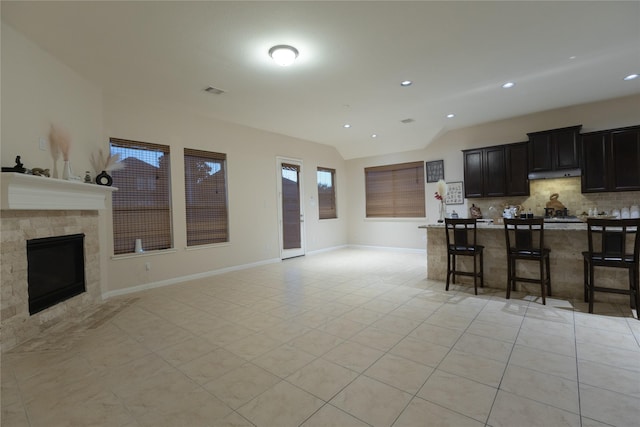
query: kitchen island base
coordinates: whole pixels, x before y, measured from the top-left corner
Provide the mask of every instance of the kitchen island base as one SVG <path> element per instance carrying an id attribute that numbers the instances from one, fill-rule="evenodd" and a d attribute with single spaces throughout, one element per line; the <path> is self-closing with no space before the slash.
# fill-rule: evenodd
<path id="1" fill-rule="evenodd" d="M 586 224 L 545 224 L 544 238 L 546 247 L 551 249 L 550 263 L 552 295 L 557 298 L 583 300 L 584 296 L 584 266 L 582 252 L 587 250 L 587 235 Z M 504 229 L 504 225 L 478 224 L 477 235 L 478 244 L 484 245 L 484 287 L 504 290 L 506 296 L 507 270 L 507 256 Z M 422 226 L 427 230 L 427 274 L 429 279 L 442 281 L 446 281 L 447 261 L 446 241 L 444 226 L 440 224 Z M 601 286 L 628 289 L 628 272 L 622 269 L 596 268 L 596 280 Z M 518 276 L 536 278 L 539 274 L 539 267 L 537 263 L 518 263 Z M 629 303 L 629 297 L 625 295 L 596 293 L 594 302 Z M 540 296 L 540 285 L 519 282 L 516 287 L 517 290 L 536 297 Z M 473 281 L 465 277 L 456 277 L 456 283 L 473 286 Z M 471 262 L 465 258 L 458 261 L 462 269 L 473 268 Z"/>

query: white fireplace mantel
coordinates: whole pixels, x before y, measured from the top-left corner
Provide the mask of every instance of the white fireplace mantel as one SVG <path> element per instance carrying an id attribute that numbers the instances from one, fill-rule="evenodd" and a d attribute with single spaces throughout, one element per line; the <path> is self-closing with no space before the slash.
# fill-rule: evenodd
<path id="1" fill-rule="evenodd" d="M 86 183 L 17 173 L 5 172 L 0 175 L 1 185 L 1 208 L 15 210 L 99 210 L 106 209 L 106 198 L 118 188 Z"/>

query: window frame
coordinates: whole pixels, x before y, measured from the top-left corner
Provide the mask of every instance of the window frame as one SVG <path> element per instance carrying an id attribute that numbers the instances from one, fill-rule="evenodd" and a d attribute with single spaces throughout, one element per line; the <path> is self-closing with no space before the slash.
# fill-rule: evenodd
<path id="1" fill-rule="evenodd" d="M 320 220 L 329 219 L 338 219 L 337 208 L 337 200 L 336 177 L 336 170 L 332 168 L 322 167 L 317 167 L 316 175 L 318 196 L 318 212 Z M 321 172 L 329 173 L 331 178 L 331 190 L 327 191 L 321 190 L 321 184 L 317 174 Z M 329 199 L 330 207 L 323 206 L 323 204 L 327 203 L 326 199 Z M 323 197 L 323 193 L 329 193 L 327 197 Z"/>

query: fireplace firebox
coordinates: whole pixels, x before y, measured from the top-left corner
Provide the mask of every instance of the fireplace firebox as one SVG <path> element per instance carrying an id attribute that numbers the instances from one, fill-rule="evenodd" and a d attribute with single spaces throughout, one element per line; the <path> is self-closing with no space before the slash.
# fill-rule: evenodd
<path id="1" fill-rule="evenodd" d="M 27 240 L 28 278 L 29 312 L 32 315 L 63 301 L 86 291 L 84 257 L 84 234 L 69 235 Z"/>

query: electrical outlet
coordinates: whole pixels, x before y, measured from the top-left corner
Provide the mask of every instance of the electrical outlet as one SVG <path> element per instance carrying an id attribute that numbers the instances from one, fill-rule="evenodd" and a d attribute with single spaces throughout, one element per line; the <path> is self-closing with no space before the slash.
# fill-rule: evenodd
<path id="1" fill-rule="evenodd" d="M 39 138 L 39 149 L 43 151 L 46 151 L 48 146 L 47 141 L 45 138 Z"/>

